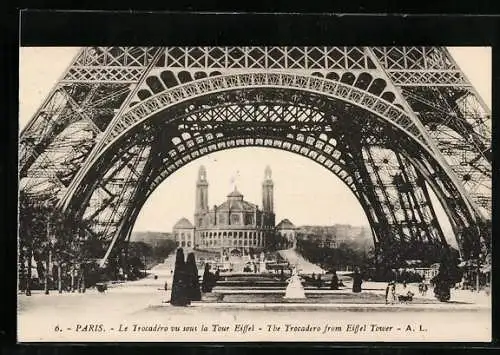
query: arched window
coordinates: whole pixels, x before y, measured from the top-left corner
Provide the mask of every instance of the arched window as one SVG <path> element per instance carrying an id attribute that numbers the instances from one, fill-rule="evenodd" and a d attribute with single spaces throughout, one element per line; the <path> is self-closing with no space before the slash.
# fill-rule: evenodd
<path id="1" fill-rule="evenodd" d="M 207 78 L 207 73 L 205 72 L 199 71 L 194 74 L 194 77 L 196 80 L 205 78 L 206 76 Z"/>
<path id="2" fill-rule="evenodd" d="M 339 75 L 337 73 L 333 72 L 329 72 L 326 76 L 326 78 L 330 80 L 337 81 L 339 80 Z"/>
<path id="3" fill-rule="evenodd" d="M 147 90 L 143 89 L 138 91 L 137 96 L 142 100 L 144 100 L 153 95 L 152 94 L 149 90 Z"/>
<path id="4" fill-rule="evenodd" d="M 171 87 L 176 86 L 178 85 L 178 81 L 173 72 L 169 70 L 170 71 L 165 71 L 160 74 L 160 76 L 163 81 L 167 87 Z"/>
<path id="5" fill-rule="evenodd" d="M 387 91 L 383 93 L 381 97 L 385 100 L 392 103 L 395 99 L 395 94 L 389 91 Z"/>
<path id="6" fill-rule="evenodd" d="M 154 76 L 150 77 L 149 76 L 146 80 L 147 85 L 148 85 L 153 93 L 158 93 L 164 90 L 165 90 L 165 88 L 160 81 L 158 77 Z"/>
<path id="7" fill-rule="evenodd" d="M 341 78 L 340 81 L 349 85 L 351 85 L 353 84 L 355 80 L 355 76 L 351 73 L 347 72 L 348 73 L 344 73 Z"/>
<path id="8" fill-rule="evenodd" d="M 368 89 L 369 92 L 376 95 L 380 95 L 382 93 L 386 86 L 386 82 L 382 79 L 378 78 L 373 81 Z"/>
<path id="9" fill-rule="evenodd" d="M 240 224 L 240 216 L 238 214 L 234 214 L 232 215 L 231 216 L 231 224 L 237 225 Z"/>
<path id="10" fill-rule="evenodd" d="M 373 80 L 371 75 L 365 72 L 362 72 L 358 77 L 354 85 L 359 88 L 365 90 L 366 90 L 372 81 Z"/>
<path id="11" fill-rule="evenodd" d="M 181 83 L 185 83 L 193 80 L 190 73 L 186 71 L 182 71 L 178 73 L 178 78 Z"/>

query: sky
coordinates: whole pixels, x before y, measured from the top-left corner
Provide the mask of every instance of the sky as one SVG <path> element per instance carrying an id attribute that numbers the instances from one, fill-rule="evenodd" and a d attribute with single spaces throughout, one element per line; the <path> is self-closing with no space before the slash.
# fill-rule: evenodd
<path id="1" fill-rule="evenodd" d="M 194 210 L 195 184 L 200 165 L 206 166 L 209 185 L 209 206 L 222 203 L 235 184 L 247 201 L 262 205 L 261 185 L 266 165 L 270 166 L 273 172 L 275 209 L 277 221 L 287 218 L 297 225 L 311 224 L 316 225 L 331 225 L 337 223 L 356 225 L 369 225 L 360 205 L 352 193 L 336 176 L 318 164 L 304 157 L 283 151 L 265 148 L 238 148 L 210 154 L 191 162 L 166 179 L 155 191 L 146 202 L 134 226 L 134 231 L 157 231 L 170 232 L 174 224 L 182 217 L 186 217 L 192 221 Z M 49 93 L 79 49 L 72 47 L 22 47 L 20 51 L 20 97 L 19 129 L 24 127 Z M 491 47 L 449 47 L 450 53 L 488 106 L 491 107 Z M 438 213 L 446 228 L 448 224 L 442 210 L 438 208 Z"/>

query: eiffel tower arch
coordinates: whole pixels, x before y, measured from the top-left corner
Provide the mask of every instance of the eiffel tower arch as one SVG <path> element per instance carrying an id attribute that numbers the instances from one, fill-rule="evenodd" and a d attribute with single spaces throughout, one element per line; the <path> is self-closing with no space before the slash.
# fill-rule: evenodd
<path id="1" fill-rule="evenodd" d="M 19 168 L 21 192 L 31 199 L 46 201 L 63 214 L 74 240 L 97 239 L 105 245 L 103 255 L 95 255 L 103 262 L 128 239 L 140 209 L 152 192 L 171 174 L 189 162 L 212 152 L 239 147 L 269 147 L 302 155 L 320 164 L 340 178 L 358 199 L 370 223 L 376 248 L 387 254 L 397 253 L 407 258 L 416 257 L 423 244 L 447 245 L 430 196 L 431 189 L 446 212 L 463 259 L 475 258 L 489 245 L 491 238 L 491 113 L 446 49 L 441 47 L 87 47 L 81 49 L 44 102 L 21 134 Z"/>

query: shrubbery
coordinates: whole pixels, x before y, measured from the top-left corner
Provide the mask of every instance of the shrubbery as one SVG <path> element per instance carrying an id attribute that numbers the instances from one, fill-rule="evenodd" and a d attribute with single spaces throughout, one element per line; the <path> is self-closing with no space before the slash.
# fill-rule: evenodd
<path id="1" fill-rule="evenodd" d="M 458 260 L 456 256 L 448 250 L 443 250 L 438 275 L 434 277 L 431 281 L 431 283 L 434 287 L 434 293 L 436 298 L 443 302 L 449 301 L 450 297 L 450 289 L 455 286 L 455 284 L 461 281 L 462 273 L 458 267 Z"/>

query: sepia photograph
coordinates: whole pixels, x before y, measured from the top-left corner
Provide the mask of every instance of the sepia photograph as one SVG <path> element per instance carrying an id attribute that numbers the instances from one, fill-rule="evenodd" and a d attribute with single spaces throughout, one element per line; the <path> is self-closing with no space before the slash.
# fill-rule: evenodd
<path id="1" fill-rule="evenodd" d="M 321 47 L 269 46 L 241 47 L 19 47 L 19 148 L 17 335 L 21 342 L 491 342 L 492 250 L 491 47 Z"/>

